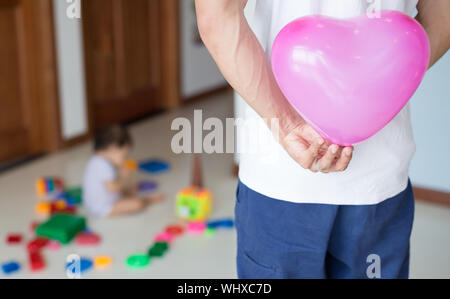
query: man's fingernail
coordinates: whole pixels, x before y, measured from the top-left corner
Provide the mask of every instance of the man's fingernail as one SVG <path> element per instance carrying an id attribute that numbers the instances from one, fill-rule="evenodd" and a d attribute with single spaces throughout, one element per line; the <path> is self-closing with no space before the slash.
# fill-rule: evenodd
<path id="1" fill-rule="evenodd" d="M 318 139 L 317 143 L 320 145 L 323 145 L 324 144 L 324 140 L 322 139 Z"/>
<path id="2" fill-rule="evenodd" d="M 352 149 L 346 149 L 345 152 L 347 156 L 351 156 L 352 153 Z"/>
<path id="3" fill-rule="evenodd" d="M 331 152 L 334 154 L 336 154 L 338 150 L 337 146 L 333 145 L 331 148 Z"/>

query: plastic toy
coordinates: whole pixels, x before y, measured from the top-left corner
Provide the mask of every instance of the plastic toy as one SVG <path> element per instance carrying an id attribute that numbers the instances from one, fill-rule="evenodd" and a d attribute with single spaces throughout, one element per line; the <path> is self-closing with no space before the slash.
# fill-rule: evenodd
<path id="1" fill-rule="evenodd" d="M 45 216 L 46 216 L 50 215 L 52 207 L 51 208 L 51 203 L 46 201 L 40 201 L 36 204 L 35 208 L 35 212 L 40 215 Z"/>
<path id="2" fill-rule="evenodd" d="M 129 160 L 125 162 L 123 166 L 126 169 L 130 171 L 136 171 L 138 168 L 138 162 L 135 160 Z"/>
<path id="3" fill-rule="evenodd" d="M 221 220 L 211 221 L 207 223 L 208 228 L 214 228 L 212 229 L 223 228 L 233 228 L 234 226 L 234 221 L 231 219 L 223 219 L 225 220 Z"/>
<path id="4" fill-rule="evenodd" d="M 19 263 L 15 262 L 7 262 L 9 263 L 5 263 L 1 265 L 2 270 L 5 275 L 9 275 L 19 271 L 21 267 Z"/>
<path id="5" fill-rule="evenodd" d="M 159 160 L 149 160 L 151 161 L 141 162 L 138 168 L 142 171 L 147 172 L 151 174 L 158 174 L 169 170 L 170 169 L 170 165 L 166 162 Z"/>
<path id="6" fill-rule="evenodd" d="M 64 198 L 69 206 L 76 205 L 81 205 L 82 203 L 82 188 L 80 187 L 75 187 L 67 189 L 64 192 Z"/>
<path id="7" fill-rule="evenodd" d="M 76 271 L 79 270 L 81 274 L 89 270 L 93 267 L 93 261 L 90 259 L 86 258 L 82 258 L 78 261 L 74 261 L 66 264 L 66 270 L 70 270 L 72 274 L 77 274 Z M 78 270 L 76 266 L 73 265 L 78 262 L 79 262 L 79 268 Z"/>
<path id="8" fill-rule="evenodd" d="M 52 251 L 56 251 L 60 249 L 61 245 L 61 243 L 57 241 L 52 240 L 50 241 L 49 242 L 47 246 L 48 249 Z"/>
<path id="9" fill-rule="evenodd" d="M 149 250 L 148 255 L 151 257 L 162 257 L 166 252 L 169 248 L 169 244 L 166 242 L 156 242 Z"/>
<path id="10" fill-rule="evenodd" d="M 209 190 L 195 187 L 189 187 L 184 189 L 177 194 L 176 201 L 176 214 L 180 219 L 190 221 L 202 221 L 206 220 L 209 216 L 211 211 L 212 201 L 212 194 Z"/>
<path id="11" fill-rule="evenodd" d="M 144 268 L 148 266 L 150 262 L 150 255 L 136 254 L 128 257 L 126 261 L 127 266 L 133 269 L 140 269 Z"/>
<path id="12" fill-rule="evenodd" d="M 41 223 L 37 221 L 33 221 L 33 223 L 32 221 L 29 228 L 30 230 L 30 232 L 35 233 L 36 229 L 40 224 Z"/>
<path id="13" fill-rule="evenodd" d="M 62 244 L 66 244 L 70 242 L 78 233 L 86 228 L 86 222 L 85 218 L 75 216 L 66 214 L 56 214 L 45 223 L 36 228 L 36 233 L 38 236 L 45 237 L 61 242 Z"/>
<path id="14" fill-rule="evenodd" d="M 180 225 L 171 225 L 166 227 L 165 231 L 170 234 L 174 237 L 176 237 L 184 233 L 184 227 Z"/>
<path id="15" fill-rule="evenodd" d="M 58 178 L 52 178 L 48 177 L 46 178 L 38 178 L 36 181 L 36 192 L 39 197 L 50 197 L 64 192 L 64 185 L 62 179 Z"/>
<path id="16" fill-rule="evenodd" d="M 206 224 L 203 222 L 200 221 L 196 222 L 192 222 L 188 223 L 187 228 L 187 232 L 190 234 L 195 235 L 199 235 L 203 233 L 206 229 Z"/>
<path id="17" fill-rule="evenodd" d="M 101 241 L 101 237 L 98 235 L 93 233 L 87 232 L 82 232 L 78 234 L 75 239 L 77 245 L 84 246 L 93 246 L 98 245 Z"/>
<path id="18" fill-rule="evenodd" d="M 158 188 L 158 184 L 156 182 L 152 181 L 143 181 L 138 184 L 138 188 L 139 192 L 144 193 L 148 193 L 153 192 Z"/>
<path id="19" fill-rule="evenodd" d="M 44 269 L 46 265 L 45 261 L 42 255 L 39 251 L 31 251 L 33 252 L 29 252 L 29 260 L 30 268 L 32 272 L 36 272 L 40 271 Z"/>
<path id="20" fill-rule="evenodd" d="M 154 239 L 155 242 L 164 242 L 171 243 L 173 240 L 173 235 L 167 232 L 163 232 L 158 234 L 157 234 Z"/>
<path id="21" fill-rule="evenodd" d="M 12 245 L 16 245 L 21 243 L 23 239 L 23 236 L 20 234 L 11 234 L 7 236 L 6 240 L 7 244 Z"/>
<path id="22" fill-rule="evenodd" d="M 356 144 L 369 138 L 386 126 L 404 107 L 418 88 L 429 66 L 430 52 L 430 43 L 424 28 L 415 20 L 408 15 L 395 11 L 382 10 L 379 17 L 374 18 L 364 14 L 355 18 L 344 20 L 317 15 L 300 18 L 287 25 L 278 35 L 272 47 L 272 62 L 274 74 L 282 91 L 291 104 L 304 119 L 323 137 L 332 143 L 344 146 Z"/>
<path id="23" fill-rule="evenodd" d="M 48 245 L 48 244 L 50 240 L 46 238 L 39 237 L 27 243 L 27 250 L 30 252 L 34 252 L 39 251 Z"/>
<path id="24" fill-rule="evenodd" d="M 69 206 L 57 202 L 52 202 L 50 208 L 50 213 L 51 215 L 60 214 L 69 214 L 73 215 L 76 214 L 77 210 L 76 206 Z"/>
<path id="25" fill-rule="evenodd" d="M 101 270 L 109 267 L 112 263 L 112 258 L 109 256 L 96 256 L 94 259 L 94 267 L 95 269 L 99 269 Z"/>
<path id="26" fill-rule="evenodd" d="M 213 228 L 207 227 L 205 231 L 205 236 L 210 237 L 212 237 L 215 233 L 215 229 Z"/>

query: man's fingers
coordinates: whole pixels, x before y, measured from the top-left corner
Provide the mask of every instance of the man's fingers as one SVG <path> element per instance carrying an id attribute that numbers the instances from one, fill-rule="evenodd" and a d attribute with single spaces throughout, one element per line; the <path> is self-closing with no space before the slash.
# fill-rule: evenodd
<path id="1" fill-rule="evenodd" d="M 322 171 L 322 172 L 327 173 L 331 170 L 334 164 L 339 150 L 339 146 L 335 145 L 331 145 L 325 155 L 318 161 L 318 165 Z"/>
<path id="2" fill-rule="evenodd" d="M 343 149 L 340 157 L 337 161 L 334 167 L 334 171 L 341 172 L 346 170 L 352 158 L 353 152 L 353 148 L 351 147 L 347 147 Z"/>
<path id="3" fill-rule="evenodd" d="M 302 166 L 306 169 L 310 169 L 313 171 L 312 167 L 315 160 L 319 153 L 321 147 L 324 143 L 324 141 L 322 138 L 318 138 L 313 144 L 311 144 L 307 151 L 306 150 L 304 154 L 302 157 Z"/>

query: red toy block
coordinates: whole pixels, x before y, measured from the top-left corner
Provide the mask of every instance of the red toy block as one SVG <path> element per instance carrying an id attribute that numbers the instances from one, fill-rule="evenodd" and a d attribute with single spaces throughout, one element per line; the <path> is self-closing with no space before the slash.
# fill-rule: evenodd
<path id="1" fill-rule="evenodd" d="M 51 209 L 50 214 L 52 215 L 64 213 L 62 214 L 68 214 L 73 215 L 77 213 L 77 208 L 74 206 L 67 206 L 67 207 L 63 209 L 59 208 L 57 202 L 56 204 L 55 202 L 51 204 Z"/>
<path id="2" fill-rule="evenodd" d="M 100 236 L 96 234 L 92 233 L 90 233 L 82 232 L 76 236 L 76 243 L 77 245 L 86 246 L 94 246 L 99 244 L 101 240 Z"/>
<path id="3" fill-rule="evenodd" d="M 22 242 L 23 238 L 23 236 L 19 234 L 11 234 L 7 236 L 7 240 L 6 241 L 9 245 L 18 244 Z"/>
<path id="4" fill-rule="evenodd" d="M 184 230 L 183 226 L 179 225 L 171 225 L 167 227 L 166 227 L 165 231 L 170 234 L 174 237 L 176 237 L 182 234 L 183 234 Z"/>
<path id="5" fill-rule="evenodd" d="M 46 247 L 50 240 L 45 238 L 37 238 L 31 241 L 27 244 L 27 248 L 29 252 L 37 252 Z"/>
<path id="6" fill-rule="evenodd" d="M 33 252 L 29 252 L 29 259 L 30 267 L 32 272 L 37 272 L 43 270 L 45 267 L 46 266 L 45 261 L 41 253 L 37 251 L 31 251 Z"/>

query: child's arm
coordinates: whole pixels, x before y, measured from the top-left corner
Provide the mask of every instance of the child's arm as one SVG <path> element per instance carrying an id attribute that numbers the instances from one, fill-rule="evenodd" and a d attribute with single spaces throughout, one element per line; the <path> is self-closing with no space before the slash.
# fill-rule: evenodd
<path id="1" fill-rule="evenodd" d="M 129 184 L 132 172 L 128 170 L 124 169 L 122 169 L 119 176 L 116 180 L 112 181 L 106 182 L 106 186 L 109 192 L 112 193 L 126 193 L 129 189 Z"/>

